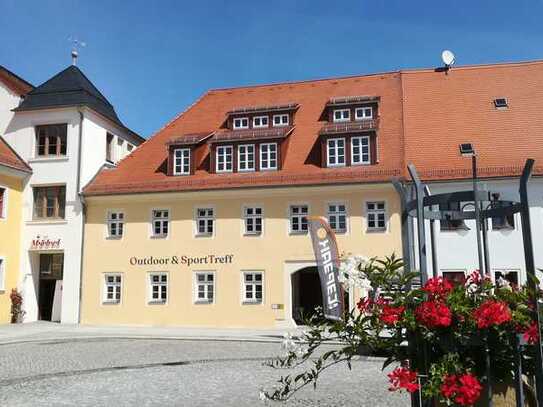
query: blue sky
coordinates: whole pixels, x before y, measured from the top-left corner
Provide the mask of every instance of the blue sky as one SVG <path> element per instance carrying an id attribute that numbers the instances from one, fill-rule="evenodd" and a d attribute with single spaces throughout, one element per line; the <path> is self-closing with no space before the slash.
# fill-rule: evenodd
<path id="1" fill-rule="evenodd" d="M 458 65 L 537 59 L 543 59 L 543 1 L 460 0 L 442 1 L 412 0 L 282 1 L 248 1 L 86 0 L 0 0 L 0 63 L 34 84 L 39 84 L 70 64 L 70 45 L 66 38 L 74 34 L 88 43 L 80 52 L 79 66 L 109 99 L 126 125 L 148 137 L 208 89 L 213 88 L 348 75 L 439 65 L 441 51 L 447 48 L 455 51 Z"/>

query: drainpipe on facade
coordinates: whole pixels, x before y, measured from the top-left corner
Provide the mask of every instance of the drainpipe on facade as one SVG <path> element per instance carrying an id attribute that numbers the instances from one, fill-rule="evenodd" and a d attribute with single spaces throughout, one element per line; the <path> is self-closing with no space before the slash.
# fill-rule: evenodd
<path id="1" fill-rule="evenodd" d="M 80 275 L 78 299 L 78 324 L 80 323 L 81 319 L 82 293 L 83 261 L 84 241 L 85 229 L 86 206 L 84 198 L 81 192 L 81 184 L 82 150 L 82 146 L 83 124 L 84 116 L 81 110 L 77 109 L 80 117 L 79 126 L 78 158 L 77 177 L 77 192 L 81 205 L 81 215 L 82 222 L 80 248 Z"/>

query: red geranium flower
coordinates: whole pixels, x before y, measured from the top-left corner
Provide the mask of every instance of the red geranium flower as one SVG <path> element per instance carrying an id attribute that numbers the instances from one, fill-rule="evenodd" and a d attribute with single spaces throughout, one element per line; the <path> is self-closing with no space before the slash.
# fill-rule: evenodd
<path id="1" fill-rule="evenodd" d="M 473 312 L 473 316 L 477 323 L 478 328 L 487 328 L 493 325 L 499 325 L 509 321 L 512 319 L 511 312 L 507 304 L 501 301 L 491 300 L 487 300 L 476 309 Z"/>
<path id="2" fill-rule="evenodd" d="M 415 313 L 416 319 L 422 324 L 428 328 L 449 327 L 452 321 L 452 314 L 450 309 L 442 302 L 433 300 L 429 301 L 425 301 L 416 308 Z"/>
<path id="3" fill-rule="evenodd" d="M 423 290 L 427 292 L 431 298 L 443 298 L 451 292 L 453 288 L 453 286 L 450 281 L 441 277 L 436 277 L 428 280 L 426 284 L 424 285 Z"/>
<path id="4" fill-rule="evenodd" d="M 539 339 L 538 325 L 537 321 L 532 321 L 532 322 L 528 328 L 523 332 L 523 337 L 525 341 L 529 344 L 536 344 Z"/>
<path id="5" fill-rule="evenodd" d="M 419 389 L 419 385 L 417 382 L 417 372 L 404 367 L 398 367 L 392 372 L 388 375 L 391 386 L 388 390 L 393 391 L 404 389 L 411 393 L 415 392 Z"/>
<path id="6" fill-rule="evenodd" d="M 394 325 L 399 321 L 405 310 L 405 306 L 401 306 L 395 307 L 384 304 L 381 312 L 380 319 L 384 324 L 389 325 Z"/>
<path id="7" fill-rule="evenodd" d="M 357 306 L 358 310 L 362 313 L 366 313 L 373 303 L 373 302 L 370 297 L 364 297 L 366 298 L 361 298 L 357 304 Z"/>
<path id="8" fill-rule="evenodd" d="M 475 376 L 469 373 L 465 373 L 461 375 L 446 375 L 440 389 L 443 396 L 447 399 L 454 400 L 455 403 L 465 406 L 471 406 L 477 401 L 480 395 L 482 388 L 481 384 Z"/>

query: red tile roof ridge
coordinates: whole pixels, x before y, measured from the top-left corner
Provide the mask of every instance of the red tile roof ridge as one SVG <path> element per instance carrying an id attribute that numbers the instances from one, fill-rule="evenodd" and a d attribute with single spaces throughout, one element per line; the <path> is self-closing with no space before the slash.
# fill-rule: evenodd
<path id="1" fill-rule="evenodd" d="M 213 88 L 209 89 L 208 93 L 217 92 L 250 89 L 256 88 L 294 85 L 318 82 L 328 82 L 336 80 L 346 80 L 369 77 L 380 76 L 386 75 L 391 76 L 395 74 L 399 74 L 402 70 L 392 70 L 394 71 L 383 72 L 379 72 L 364 74 L 356 74 L 339 76 L 335 76 L 311 79 L 306 79 L 276 82 L 272 82 L 259 84 L 218 88 Z"/>
<path id="2" fill-rule="evenodd" d="M 512 166 L 488 167 L 477 167 L 477 173 L 479 178 L 508 177 L 517 177 L 521 174 L 524 167 L 519 165 Z M 453 178 L 461 177 L 465 179 L 470 179 L 472 175 L 472 168 L 457 168 L 455 169 L 444 169 L 424 170 L 419 172 L 419 176 L 423 179 L 427 178 L 434 179 L 441 177 L 445 177 L 449 176 Z M 543 166 L 535 166 L 533 171 L 534 175 L 543 175 Z"/>
<path id="3" fill-rule="evenodd" d="M 538 60 L 532 60 L 522 61 L 508 62 L 488 63 L 480 64 L 458 65 L 460 66 L 454 65 L 450 67 L 450 72 L 461 70 L 487 69 L 490 68 L 505 68 L 517 66 L 521 66 L 538 65 L 543 64 L 543 59 Z M 438 66 L 433 68 L 406 68 L 399 71 L 402 75 L 403 74 L 430 73 L 435 72 L 436 68 L 443 68 L 442 66 Z"/>

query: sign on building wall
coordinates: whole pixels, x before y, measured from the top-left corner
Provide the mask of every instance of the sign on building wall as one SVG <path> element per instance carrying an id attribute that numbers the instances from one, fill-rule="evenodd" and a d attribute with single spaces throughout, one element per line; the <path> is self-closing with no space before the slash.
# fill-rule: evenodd
<path id="1" fill-rule="evenodd" d="M 30 250 L 57 250 L 62 249 L 61 244 L 61 238 L 55 239 L 51 239 L 47 236 L 43 235 L 37 235 L 31 242 Z"/>
<path id="2" fill-rule="evenodd" d="M 339 268 L 340 262 L 336 239 L 334 233 L 324 218 L 320 217 L 308 217 L 310 233 L 311 237 L 321 284 L 321 288 L 323 297 L 323 311 L 326 318 L 333 320 L 341 320 L 344 312 L 344 301 L 343 288 L 339 281 Z"/>

